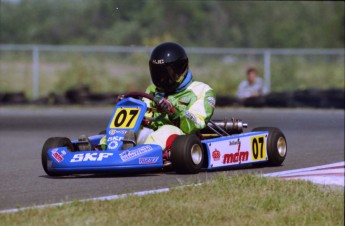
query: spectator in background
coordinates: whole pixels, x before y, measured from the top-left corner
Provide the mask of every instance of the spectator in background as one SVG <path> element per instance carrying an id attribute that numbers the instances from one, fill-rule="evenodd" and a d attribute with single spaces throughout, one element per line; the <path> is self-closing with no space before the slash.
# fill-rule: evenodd
<path id="1" fill-rule="evenodd" d="M 241 82 L 238 87 L 237 93 L 237 97 L 241 99 L 245 99 L 251 97 L 258 97 L 264 95 L 268 93 L 268 91 L 264 84 L 263 79 L 257 76 L 257 71 L 255 68 L 251 67 L 252 68 L 248 68 L 246 73 L 247 75 L 247 79 Z"/>

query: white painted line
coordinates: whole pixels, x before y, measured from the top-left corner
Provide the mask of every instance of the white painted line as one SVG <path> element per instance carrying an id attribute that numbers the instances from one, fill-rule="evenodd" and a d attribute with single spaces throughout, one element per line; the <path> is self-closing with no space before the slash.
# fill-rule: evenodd
<path id="1" fill-rule="evenodd" d="M 97 197 L 88 199 L 77 200 L 75 200 L 79 202 L 96 201 L 113 200 L 125 198 L 129 196 L 141 196 L 149 194 L 161 193 L 170 191 L 172 189 L 167 188 L 164 188 L 160 189 L 144 191 L 141 191 L 132 193 L 116 195 L 106 196 Z M 67 202 L 53 203 L 51 204 L 39 205 L 31 207 L 18 208 L 3 210 L 0 211 L 0 215 L 2 213 L 11 213 L 29 209 L 37 209 L 51 207 L 60 206 L 72 203 L 74 201 L 69 201 Z M 179 187 L 177 188 L 181 188 L 183 187 Z"/>
<path id="2" fill-rule="evenodd" d="M 316 177 L 308 177 L 284 178 L 285 179 L 289 180 L 293 179 L 306 180 L 312 181 L 313 183 L 325 185 L 336 185 L 345 187 L 344 186 L 344 180 L 339 180 L 339 177 L 329 176 L 325 177 L 320 176 Z"/>
<path id="3" fill-rule="evenodd" d="M 345 186 L 344 182 L 345 176 L 345 162 L 340 162 L 332 164 L 325 165 L 312 167 L 293 170 L 264 174 L 264 176 L 268 176 L 279 177 L 285 179 L 293 179 L 308 180 L 318 184 L 330 185 L 334 185 Z"/>
<path id="4" fill-rule="evenodd" d="M 333 184 L 340 185 L 344 186 L 344 170 L 345 162 L 340 162 L 338 163 L 331 164 L 320 166 L 312 167 L 300 169 L 292 170 L 278 172 L 265 174 L 262 176 L 273 176 L 280 177 L 288 179 L 299 179 L 310 180 L 315 183 L 326 184 Z M 174 188 L 164 188 L 152 190 L 142 191 L 132 193 L 116 195 L 106 196 L 97 197 L 88 199 L 76 200 L 80 202 L 93 201 L 114 200 L 128 197 L 129 196 L 140 196 L 159 193 L 167 192 L 171 190 L 179 189 L 190 186 L 199 186 L 203 184 L 201 183 L 197 184 L 181 186 Z M 0 211 L 0 213 L 11 213 L 29 209 L 35 209 L 51 207 L 60 206 L 72 203 L 72 200 L 67 202 L 63 202 L 41 205 L 30 207 L 18 208 L 3 210 Z M 332 174 L 339 174 L 343 176 L 332 176 Z M 322 177 L 318 175 L 326 175 Z M 330 167 L 332 169 L 326 169 Z M 317 176 L 312 176 L 316 174 Z"/>
<path id="5" fill-rule="evenodd" d="M 167 192 L 171 190 L 181 189 L 182 188 L 190 186 L 199 186 L 203 184 L 199 183 L 197 184 L 181 186 L 173 188 L 163 188 L 159 189 L 142 191 L 125 194 L 106 196 L 104 196 L 86 199 L 78 200 L 74 200 L 78 202 L 96 201 L 113 200 L 125 198 L 129 196 L 142 196 L 150 194 L 154 194 Z M 30 209 L 36 209 L 52 207 L 60 206 L 72 203 L 74 201 L 70 201 L 66 202 L 54 203 L 51 204 L 39 205 L 31 207 L 18 208 L 3 210 L 0 211 L 0 215 L 2 213 L 11 213 L 25 210 Z"/>
<path id="6" fill-rule="evenodd" d="M 287 174 L 298 173 L 302 171 L 306 171 L 317 170 L 321 168 L 325 168 L 332 167 L 342 166 L 345 165 L 345 161 L 344 161 L 342 162 L 341 162 L 330 164 L 318 166 L 311 167 L 298 169 L 292 170 L 283 171 L 279 172 L 264 174 L 264 176 L 286 175 Z"/>

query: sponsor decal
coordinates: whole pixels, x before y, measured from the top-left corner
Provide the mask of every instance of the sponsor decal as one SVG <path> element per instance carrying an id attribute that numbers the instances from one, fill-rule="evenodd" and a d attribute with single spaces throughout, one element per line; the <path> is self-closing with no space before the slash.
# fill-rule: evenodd
<path id="1" fill-rule="evenodd" d="M 214 97 L 207 97 L 208 103 L 211 107 L 215 108 L 216 101 Z"/>
<path id="2" fill-rule="evenodd" d="M 154 164 L 158 161 L 159 157 L 142 157 L 144 158 L 139 158 L 139 164 Z"/>
<path id="3" fill-rule="evenodd" d="M 187 110 L 183 111 L 185 112 L 186 117 L 196 123 L 197 121 L 197 120 L 196 116 Z"/>
<path id="4" fill-rule="evenodd" d="M 111 136 L 107 138 L 107 145 L 108 149 L 114 150 L 115 149 L 119 146 L 119 143 L 118 142 L 124 139 L 122 138 L 124 137 L 118 136 Z"/>
<path id="5" fill-rule="evenodd" d="M 129 151 L 125 151 L 123 152 L 119 155 L 121 159 L 123 162 L 131 160 L 137 157 L 138 156 L 142 155 L 149 152 L 153 150 L 151 146 L 143 146 L 139 148 L 134 150 Z"/>
<path id="6" fill-rule="evenodd" d="M 158 59 L 153 59 L 152 62 L 154 64 L 164 64 L 164 59 L 160 59 L 156 60 Z"/>
<path id="7" fill-rule="evenodd" d="M 110 142 L 109 142 L 107 147 L 109 148 L 107 149 L 112 149 L 112 150 L 117 148 L 118 146 L 118 142 L 116 141 L 112 141 Z"/>
<path id="8" fill-rule="evenodd" d="M 127 133 L 127 130 L 122 130 L 110 129 L 108 133 L 110 135 L 120 134 L 123 135 Z"/>
<path id="9" fill-rule="evenodd" d="M 235 163 L 240 162 L 244 162 L 248 160 L 249 152 L 247 151 L 243 151 L 245 152 L 239 152 L 227 154 L 226 153 L 223 157 L 223 164 Z"/>
<path id="10" fill-rule="evenodd" d="M 93 153 L 87 153 L 75 154 L 71 160 L 70 162 L 74 162 L 91 161 L 102 161 L 102 160 L 111 156 L 113 156 L 113 153 L 97 152 Z"/>
<path id="11" fill-rule="evenodd" d="M 241 143 L 239 139 L 236 141 L 230 141 L 229 144 L 230 146 L 235 145 L 239 145 L 239 148 Z"/>
<path id="12" fill-rule="evenodd" d="M 107 142 L 115 141 L 119 141 L 123 140 L 123 137 L 117 136 L 111 136 L 113 137 L 109 137 L 107 140 Z"/>
<path id="13" fill-rule="evenodd" d="M 117 143 L 122 140 L 123 140 L 123 137 L 117 136 L 111 136 L 113 137 L 108 137 L 107 141 L 108 149 L 109 149 L 113 150 L 117 148 L 119 144 Z"/>
<path id="14" fill-rule="evenodd" d="M 221 156 L 221 154 L 219 150 L 215 149 L 212 153 L 212 157 L 214 161 L 219 161 Z"/>
<path id="15" fill-rule="evenodd" d="M 186 97 L 181 97 L 183 98 L 179 99 L 179 102 L 183 104 L 187 104 L 190 103 L 190 98 Z"/>
<path id="16" fill-rule="evenodd" d="M 59 149 L 55 148 L 57 149 L 53 149 L 52 152 L 52 156 L 56 161 L 60 163 L 61 162 L 64 160 L 63 155 L 67 154 L 66 153 L 65 151 L 62 151 L 61 154 L 57 151 Z"/>

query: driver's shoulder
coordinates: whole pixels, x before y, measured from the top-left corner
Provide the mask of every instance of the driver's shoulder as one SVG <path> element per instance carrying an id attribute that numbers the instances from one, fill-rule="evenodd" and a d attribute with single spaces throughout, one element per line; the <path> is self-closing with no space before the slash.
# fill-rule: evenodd
<path id="1" fill-rule="evenodd" d="M 195 93 L 197 94 L 204 93 L 209 92 L 207 91 L 213 90 L 210 86 L 202 82 L 197 81 L 193 81 L 189 86 L 187 89 L 191 90 Z"/>

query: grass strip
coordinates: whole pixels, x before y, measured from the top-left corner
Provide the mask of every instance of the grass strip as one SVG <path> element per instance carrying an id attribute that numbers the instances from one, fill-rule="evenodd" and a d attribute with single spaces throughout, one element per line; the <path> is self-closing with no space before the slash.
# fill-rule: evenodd
<path id="1" fill-rule="evenodd" d="M 145 225 L 242 225 L 335 225 L 344 225 L 344 193 L 343 189 L 334 190 L 327 187 L 320 188 L 319 186 L 307 181 L 289 181 L 268 177 L 262 177 L 255 175 L 236 175 L 229 177 L 225 175 L 219 175 L 215 179 L 208 181 L 203 186 L 188 186 L 182 189 L 174 189 L 168 192 L 143 196 L 132 196 L 122 199 L 107 201 L 74 202 L 63 206 L 41 209 L 30 209 L 13 213 L 0 214 L 0 225 Z"/>

